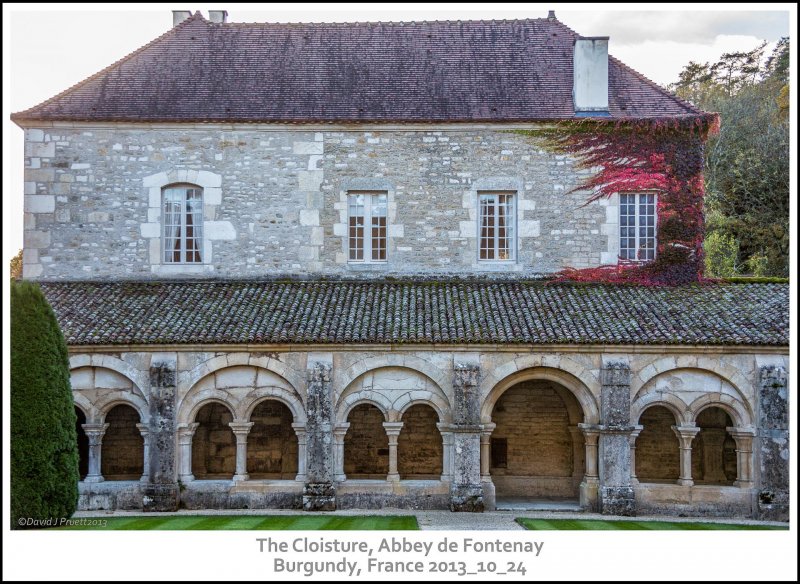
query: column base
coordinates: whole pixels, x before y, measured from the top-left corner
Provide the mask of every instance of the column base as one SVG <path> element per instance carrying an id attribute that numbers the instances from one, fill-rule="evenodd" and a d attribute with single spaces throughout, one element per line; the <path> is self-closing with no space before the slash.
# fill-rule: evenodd
<path id="1" fill-rule="evenodd" d="M 101 475 L 87 475 L 83 480 L 83 482 L 92 483 L 97 483 L 102 482 L 106 479 Z"/>
<path id="2" fill-rule="evenodd" d="M 249 475 L 247 474 L 234 474 L 232 478 L 233 482 L 240 482 L 245 481 L 249 479 Z"/>
<path id="3" fill-rule="evenodd" d="M 386 480 L 389 482 L 399 482 L 400 480 L 400 475 L 398 474 L 388 474 Z"/>
<path id="4" fill-rule="evenodd" d="M 482 484 L 484 507 L 485 511 L 492 511 L 496 510 L 496 490 L 490 476 L 486 479 L 482 479 Z"/>
<path id="5" fill-rule="evenodd" d="M 187 475 L 179 475 L 179 482 L 186 484 L 195 480 L 195 478 L 193 474 L 189 474 Z"/>
<path id="6" fill-rule="evenodd" d="M 336 492 L 334 483 L 325 483 L 306 483 L 303 492 L 303 511 L 336 511 Z"/>
<path id="7" fill-rule="evenodd" d="M 307 475 L 303 474 L 299 474 L 295 476 L 295 481 L 305 483 L 307 479 Z"/>
<path id="8" fill-rule="evenodd" d="M 149 476 L 145 475 L 144 475 L 138 480 L 142 483 L 148 483 L 150 479 Z"/>
<path id="9" fill-rule="evenodd" d="M 148 512 L 173 512 L 178 510 L 179 502 L 179 485 L 176 483 L 167 483 L 165 484 L 151 484 L 145 485 L 142 489 L 143 511 Z"/>
<path id="10" fill-rule="evenodd" d="M 691 479 L 679 479 L 675 482 L 679 485 L 686 486 L 693 486 L 695 482 Z"/>
<path id="11" fill-rule="evenodd" d="M 753 487 L 754 485 L 753 481 L 743 481 L 737 480 L 733 482 L 734 486 L 739 488 L 748 489 Z"/>
<path id="12" fill-rule="evenodd" d="M 595 478 L 588 478 L 579 484 L 579 503 L 582 508 L 591 511 L 598 511 L 598 503 L 599 481 Z"/>
<path id="13" fill-rule="evenodd" d="M 485 509 L 483 494 L 483 490 L 481 485 L 453 485 L 450 491 L 450 510 L 454 512 L 483 512 Z"/>
<path id="14" fill-rule="evenodd" d="M 600 487 L 600 513 L 606 515 L 636 516 L 635 494 L 633 488 L 629 487 Z"/>

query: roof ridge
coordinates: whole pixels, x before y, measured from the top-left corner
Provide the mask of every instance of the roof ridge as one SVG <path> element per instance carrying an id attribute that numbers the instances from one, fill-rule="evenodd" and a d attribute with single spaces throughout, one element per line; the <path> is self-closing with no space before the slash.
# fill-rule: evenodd
<path id="1" fill-rule="evenodd" d="M 215 23 L 214 24 L 253 26 L 276 26 L 295 25 L 318 26 L 337 26 L 360 25 L 395 25 L 438 24 L 442 23 L 451 24 L 455 24 L 460 23 L 464 24 L 471 23 L 480 24 L 526 22 L 543 21 L 554 22 L 546 18 L 526 18 L 522 19 L 490 19 L 422 20 L 398 21 L 370 21 L 372 20 L 358 21 L 328 22 L 294 21 L 262 22 L 237 22 Z"/>
<path id="2" fill-rule="evenodd" d="M 162 34 L 154 39 L 131 52 L 97 72 L 65 89 L 54 96 L 38 104 L 32 106 L 22 111 L 11 114 L 10 118 L 12 121 L 16 119 L 24 119 L 26 114 L 32 111 L 46 106 L 67 94 L 84 86 L 92 81 L 108 72 L 149 48 L 164 40 L 174 32 L 185 27 L 194 22 L 200 21 L 209 24 L 198 10 L 193 15 L 176 25 L 172 27 Z"/>

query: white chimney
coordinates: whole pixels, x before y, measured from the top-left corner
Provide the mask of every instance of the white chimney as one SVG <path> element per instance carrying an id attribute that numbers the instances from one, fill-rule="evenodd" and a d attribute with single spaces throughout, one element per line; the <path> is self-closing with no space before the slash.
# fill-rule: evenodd
<path id="1" fill-rule="evenodd" d="M 173 17 L 173 27 L 176 26 L 187 19 L 191 17 L 192 11 L 174 10 L 172 11 Z"/>
<path id="2" fill-rule="evenodd" d="M 573 90 L 574 108 L 576 113 L 583 112 L 608 112 L 608 47 L 609 37 L 580 37 L 575 40 L 574 51 Z"/>
<path id="3" fill-rule="evenodd" d="M 226 23 L 227 21 L 228 14 L 226 10 L 209 10 L 209 20 L 213 23 Z"/>

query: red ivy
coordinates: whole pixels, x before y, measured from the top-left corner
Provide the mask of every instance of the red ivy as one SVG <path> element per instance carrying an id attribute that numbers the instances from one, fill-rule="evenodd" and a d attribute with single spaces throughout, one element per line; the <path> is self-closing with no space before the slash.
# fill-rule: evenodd
<path id="1" fill-rule="evenodd" d="M 719 119 L 716 113 L 660 119 L 632 120 L 608 120 L 588 119 L 560 122 L 552 129 L 538 132 L 555 152 L 576 157 L 579 168 L 599 170 L 571 191 L 588 190 L 593 191 L 586 204 L 622 192 L 657 191 L 658 242 L 655 261 L 644 264 L 620 260 L 619 264 L 586 269 L 568 268 L 558 273 L 556 281 L 635 283 L 647 285 L 671 285 L 703 280 L 704 199 L 703 149 L 708 134 L 718 131 Z"/>

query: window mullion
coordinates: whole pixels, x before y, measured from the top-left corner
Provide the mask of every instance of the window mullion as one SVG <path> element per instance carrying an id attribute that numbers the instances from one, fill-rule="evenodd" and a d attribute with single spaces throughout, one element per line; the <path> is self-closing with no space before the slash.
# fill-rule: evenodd
<path id="1" fill-rule="evenodd" d="M 363 243 L 364 247 L 363 258 L 364 262 L 370 263 L 373 259 L 372 254 L 372 195 L 364 195 L 364 232 Z"/>

